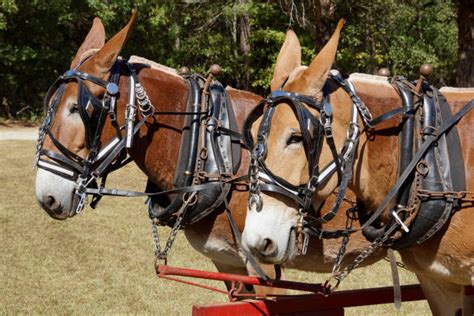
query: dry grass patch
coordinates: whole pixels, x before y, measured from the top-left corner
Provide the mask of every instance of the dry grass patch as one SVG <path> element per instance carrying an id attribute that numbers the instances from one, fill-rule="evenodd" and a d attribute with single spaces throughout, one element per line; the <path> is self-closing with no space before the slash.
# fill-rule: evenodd
<path id="1" fill-rule="evenodd" d="M 87 209 L 79 216 L 62 222 L 51 219 L 38 205 L 34 196 L 34 173 L 31 167 L 34 154 L 34 141 L 1 141 L 0 152 L 0 215 L 2 255 L 0 261 L 2 280 L 0 291 L 0 314 L 115 314 L 120 313 L 133 314 L 190 315 L 191 305 L 226 301 L 225 296 L 188 286 L 158 279 L 154 273 L 153 247 L 147 217 L 147 211 L 142 199 L 104 197 L 96 210 Z M 388 263 L 381 262 L 368 268 L 357 270 L 343 283 L 343 289 L 391 285 Z M 173 265 L 215 271 L 211 261 L 193 250 L 181 233 L 172 251 L 170 260 Z M 397 313 L 392 304 L 346 310 L 346 315 L 378 315 L 382 314 L 401 315 L 430 315 L 426 302 L 402 303 L 402 310 Z M 123 188 L 144 189 L 145 179 L 135 167 L 129 166 L 111 178 L 110 185 Z M 325 280 L 328 275 L 290 271 L 288 278 L 316 282 Z M 413 275 L 402 271 L 402 283 L 408 284 L 417 282 Z M 223 284 L 208 281 L 207 284 L 213 284 L 224 288 Z M 164 228 L 161 233 L 163 239 L 168 231 Z"/>

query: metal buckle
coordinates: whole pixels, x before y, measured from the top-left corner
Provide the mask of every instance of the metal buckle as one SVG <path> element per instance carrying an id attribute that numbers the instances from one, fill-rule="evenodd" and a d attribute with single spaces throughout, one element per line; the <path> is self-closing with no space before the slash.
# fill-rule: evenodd
<path id="1" fill-rule="evenodd" d="M 266 147 L 263 142 L 264 141 L 259 140 L 255 145 L 254 150 L 253 150 L 255 155 L 257 158 L 261 158 L 265 156 L 266 151 Z"/>
<path id="2" fill-rule="evenodd" d="M 403 230 L 407 233 L 409 232 L 409 229 L 401 219 L 398 215 L 398 213 L 394 210 L 390 213 L 392 213 L 392 215 L 398 224 L 400 224 Z"/>
<path id="3" fill-rule="evenodd" d="M 79 202 L 77 207 L 75 211 L 76 214 L 79 214 L 84 209 L 87 196 L 85 192 L 79 193 L 77 190 L 75 194 L 79 196 Z"/>
<path id="4" fill-rule="evenodd" d="M 259 212 L 261 211 L 263 206 L 262 199 L 260 195 L 256 193 L 250 193 L 248 202 L 248 206 L 250 210 L 251 210 L 255 209 L 258 213 Z"/>
<path id="5" fill-rule="evenodd" d="M 87 185 L 86 183 L 87 179 L 88 178 L 82 178 L 80 175 L 78 179 L 78 184 L 75 193 L 78 197 L 79 195 L 79 202 L 75 211 L 76 214 L 78 214 L 84 209 L 85 203 L 87 197 L 85 189 L 86 189 Z"/>

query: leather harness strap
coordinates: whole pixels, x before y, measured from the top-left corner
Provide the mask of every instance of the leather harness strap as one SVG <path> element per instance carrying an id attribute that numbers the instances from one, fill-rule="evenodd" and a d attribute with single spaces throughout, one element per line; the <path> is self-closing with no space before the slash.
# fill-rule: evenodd
<path id="1" fill-rule="evenodd" d="M 130 161 L 130 158 L 116 158 L 123 154 L 126 148 L 132 147 L 132 139 L 150 115 L 184 115 L 188 117 L 198 118 L 209 115 L 209 109 L 201 110 L 200 107 L 181 112 L 167 111 L 156 111 L 139 83 L 139 79 L 132 65 L 123 62 L 130 73 L 129 98 L 125 123 L 121 127 L 117 125 L 115 104 L 120 74 L 120 65 L 122 61 L 118 60 L 113 68 L 108 82 L 75 69 L 68 71 L 57 79 L 49 89 L 45 99 L 45 107 L 48 113 L 40 130 L 40 134 L 37 145 L 37 166 L 66 178 L 77 182 L 76 194 L 80 195 L 81 199 L 76 212 L 82 211 L 86 195 L 94 195 L 91 206 L 95 207 L 100 198 L 105 195 L 128 197 L 155 197 L 172 195 L 177 195 L 180 201 L 183 194 L 202 192 L 219 188 L 222 193 L 225 210 L 238 246 L 241 247 L 241 237 L 227 204 L 227 193 L 229 189 L 224 189 L 234 183 L 245 180 L 247 176 L 243 176 L 224 179 L 220 177 L 217 181 L 210 181 L 181 186 L 176 188 L 159 192 L 149 193 L 105 188 L 105 181 L 108 173 L 119 168 Z M 55 137 L 50 128 L 65 89 L 66 84 L 71 81 L 76 81 L 78 85 L 78 107 L 84 126 L 86 134 L 86 144 L 90 151 L 89 155 L 84 159 L 69 150 Z M 216 105 L 213 109 L 219 115 L 229 115 L 231 122 L 229 127 L 222 126 L 218 121 L 212 130 L 210 140 L 214 157 L 221 157 L 217 150 L 215 133 L 222 133 L 240 141 L 241 134 L 233 130 L 236 125 L 231 121 L 235 119 L 231 107 L 227 113 Z M 116 137 L 101 149 L 100 138 L 106 115 L 108 115 L 116 132 Z M 96 99 L 89 90 L 83 81 L 89 81 L 104 88 L 106 92 L 102 100 Z M 246 250 L 242 249 L 244 255 L 260 276 L 265 279 L 269 278 L 259 266 L 254 259 Z M 59 152 L 42 149 L 46 134 L 50 139 Z M 232 170 L 222 170 L 220 164 L 216 164 L 219 175 L 228 174 Z M 136 108 L 142 113 L 141 117 L 135 125 Z M 186 203 L 180 210 L 183 216 L 190 203 Z M 190 78 L 191 86 L 197 87 L 196 79 Z M 101 186 L 97 187 L 95 180 L 102 178 Z M 232 154 L 233 159 L 240 159 L 240 154 Z M 125 137 L 122 137 L 121 129 L 126 129 Z M 181 228 L 181 221 L 175 225 L 177 229 Z M 238 162 L 234 161 L 234 171 L 238 166 Z M 232 107 L 227 97 L 226 98 L 227 106 Z M 41 159 L 41 156 L 47 156 L 49 160 Z M 194 166 L 186 168 L 194 172 Z M 88 108 L 93 105 L 92 115 Z M 175 208 L 167 214 L 173 215 Z M 195 98 L 199 106 L 201 100 Z M 214 205 L 221 202 L 215 200 Z M 210 207 L 211 212 L 215 207 Z M 138 101 L 138 107 L 134 104 Z M 195 156 L 190 159 L 195 160 Z"/>
<path id="2" fill-rule="evenodd" d="M 259 204 L 259 190 L 278 193 L 291 198 L 303 207 L 302 211 L 307 220 L 304 225 L 308 233 L 314 234 L 322 238 L 338 238 L 366 228 L 377 220 L 405 184 L 407 180 L 411 175 L 417 164 L 434 142 L 454 126 L 473 106 L 473 101 L 469 102 L 457 113 L 436 130 L 436 134 L 430 134 L 425 138 L 423 143 L 412 159 L 407 164 L 397 181 L 377 210 L 358 228 L 335 230 L 324 230 L 313 224 L 327 221 L 334 218 L 344 196 L 344 191 L 352 175 L 352 162 L 355 151 L 351 151 L 345 155 L 342 180 L 340 177 L 340 187 L 334 207 L 326 215 L 315 218 L 307 211 L 305 200 L 311 198 L 313 192 L 302 190 L 306 185 L 295 186 L 275 175 L 269 170 L 264 161 L 267 149 L 266 140 L 270 129 L 275 103 L 284 101 L 294 109 L 302 130 L 303 140 L 307 148 L 309 142 L 320 143 L 311 138 L 305 137 L 303 131 L 305 127 L 302 122 L 301 116 L 300 101 L 309 102 L 309 106 L 322 112 L 322 106 L 314 106 L 314 99 L 289 92 L 276 91 L 268 99 L 269 105 L 263 114 L 263 118 L 258 133 L 258 140 L 253 149 L 253 160 L 257 162 L 259 174 L 263 173 L 258 183 L 250 186 L 258 189 L 250 189 L 249 204 L 250 209 L 257 203 L 261 208 L 261 201 Z M 345 83 L 339 76 L 331 74 L 330 78 L 340 84 L 351 96 L 353 103 L 362 117 L 366 125 L 370 128 L 397 115 L 402 115 L 410 118 L 414 113 L 415 109 L 411 107 L 398 108 L 373 119 L 365 106 L 352 89 L 351 85 Z M 251 113 L 245 124 L 247 128 L 244 132 L 245 140 L 249 146 L 253 145 L 253 140 L 248 130 L 258 115 Z M 356 137 L 345 144 L 353 143 L 353 150 L 358 138 L 358 132 Z M 256 177 L 251 167 L 249 175 L 250 180 Z M 335 161 L 343 155 L 338 155 L 331 151 Z M 308 162 L 319 160 L 307 156 Z M 330 134 L 325 133 L 326 137 L 331 139 Z M 321 120 L 323 126 L 325 121 Z M 263 105 L 257 108 L 262 109 Z"/>
<path id="3" fill-rule="evenodd" d="M 423 156 L 433 143 L 438 140 L 440 136 L 447 132 L 453 126 L 468 112 L 474 107 L 474 100 L 468 103 L 449 120 L 439 127 L 436 134 L 429 136 L 418 150 L 410 163 L 398 179 L 381 204 L 373 214 L 360 227 L 347 230 L 322 230 L 316 229 L 316 233 L 319 233 L 319 236 L 323 238 L 338 238 L 364 229 L 378 219 L 385 209 L 400 190 Z M 309 221 L 308 225 L 312 223 Z"/>

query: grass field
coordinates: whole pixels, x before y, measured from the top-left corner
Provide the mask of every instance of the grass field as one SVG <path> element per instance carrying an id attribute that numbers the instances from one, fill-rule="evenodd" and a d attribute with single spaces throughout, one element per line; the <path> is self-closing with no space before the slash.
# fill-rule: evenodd
<path id="1" fill-rule="evenodd" d="M 0 299 L 0 314 L 150 314 L 165 315 L 190 315 L 192 305 L 226 301 L 226 296 L 188 286 L 158 279 L 154 273 L 153 249 L 144 199 L 133 199 L 105 197 L 96 210 L 87 209 L 81 214 L 72 219 L 62 222 L 51 219 L 38 205 L 34 196 L 34 173 L 32 169 L 34 141 L 0 141 L 0 215 L 2 255 L 0 261 L 1 276 Z M 388 263 L 380 262 L 374 266 L 354 271 L 343 284 L 342 289 L 387 286 L 392 284 Z M 183 235 L 179 235 L 170 257 L 170 265 L 215 271 L 210 261 L 190 247 Z M 404 303 L 398 312 L 391 304 L 345 310 L 347 315 L 430 315 L 427 302 Z M 110 179 L 110 186 L 143 190 L 146 179 L 131 165 Z M 289 271 L 289 279 L 316 282 L 323 282 L 328 275 Z M 400 271 L 403 284 L 417 283 L 416 278 L 410 272 Z M 222 283 L 207 282 L 224 288 Z"/>

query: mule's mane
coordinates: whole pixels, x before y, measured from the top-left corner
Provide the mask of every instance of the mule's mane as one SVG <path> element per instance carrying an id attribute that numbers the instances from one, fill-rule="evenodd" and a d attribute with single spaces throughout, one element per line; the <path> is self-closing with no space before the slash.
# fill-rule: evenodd
<path id="1" fill-rule="evenodd" d="M 472 87 L 450 87 L 446 86 L 439 89 L 442 92 L 465 92 L 474 93 L 474 88 Z"/>
<path id="2" fill-rule="evenodd" d="M 361 73 L 354 73 L 349 76 L 349 80 L 353 82 L 360 82 L 376 84 L 383 84 L 387 86 L 390 86 L 390 84 L 385 76 L 381 76 Z M 474 93 L 474 88 L 470 87 L 453 87 L 446 86 L 439 89 L 442 92 L 465 92 Z"/>
<path id="3" fill-rule="evenodd" d="M 387 79 L 387 77 L 383 76 L 373 75 L 361 73 L 354 73 L 350 75 L 348 79 L 352 82 L 361 82 L 375 84 L 385 85 L 389 88 L 391 86 Z"/>
<path id="4" fill-rule="evenodd" d="M 163 65 L 158 63 L 136 55 L 132 55 L 128 60 L 130 63 L 141 64 L 149 66 L 150 68 L 163 71 L 171 75 L 173 75 L 177 77 L 182 78 L 182 77 L 178 75 L 176 69 Z M 91 49 L 86 51 L 81 55 L 80 59 L 81 63 L 86 59 L 93 55 L 99 51 L 99 49 Z"/>
<path id="5" fill-rule="evenodd" d="M 153 69 L 160 70 L 177 77 L 182 78 L 182 77 L 178 75 L 176 70 L 175 69 L 158 63 L 139 56 L 133 55 L 129 58 L 129 62 L 132 63 L 142 64 L 150 66 Z"/>

